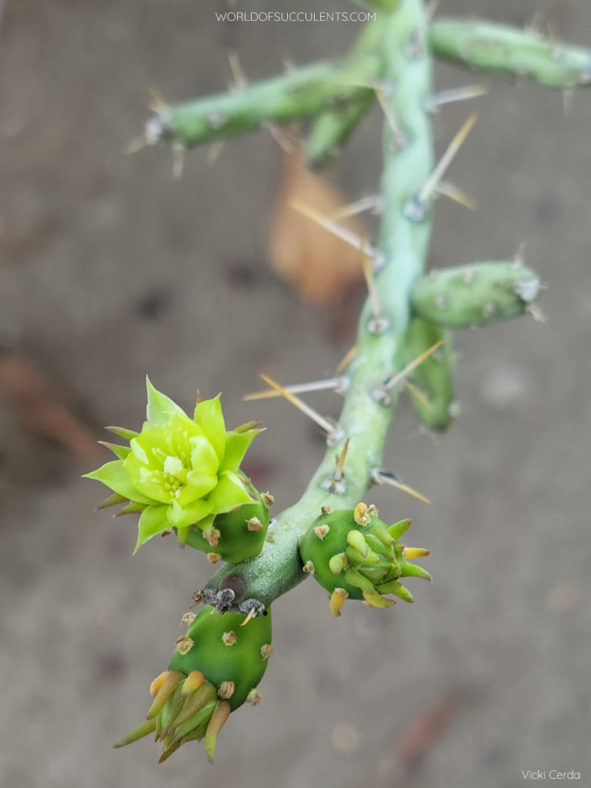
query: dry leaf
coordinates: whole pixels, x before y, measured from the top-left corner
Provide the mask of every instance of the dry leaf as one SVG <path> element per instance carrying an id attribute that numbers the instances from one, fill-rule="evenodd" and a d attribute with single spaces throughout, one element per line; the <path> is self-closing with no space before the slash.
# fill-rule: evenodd
<path id="1" fill-rule="evenodd" d="M 308 171 L 305 167 L 302 146 L 297 144 L 290 153 L 285 153 L 283 178 L 274 214 L 271 222 L 269 242 L 269 257 L 272 268 L 284 279 L 295 287 L 303 301 L 322 306 L 335 304 L 343 300 L 363 279 L 360 252 L 334 236 L 307 217 L 300 214 L 291 206 L 294 201 L 304 203 L 325 215 L 329 216 L 339 209 L 346 201 L 338 191 L 325 179 Z M 364 231 L 358 219 L 352 218 L 339 222 L 360 236 L 364 236 Z"/>
<path id="2" fill-rule="evenodd" d="M 13 411 L 24 429 L 52 440 L 62 445 L 78 457 L 84 463 L 96 456 L 99 451 L 94 434 L 74 416 L 58 398 L 56 392 L 46 379 L 34 368 L 30 361 L 13 352 L 1 352 L 0 357 L 0 391 L 8 405 Z"/>

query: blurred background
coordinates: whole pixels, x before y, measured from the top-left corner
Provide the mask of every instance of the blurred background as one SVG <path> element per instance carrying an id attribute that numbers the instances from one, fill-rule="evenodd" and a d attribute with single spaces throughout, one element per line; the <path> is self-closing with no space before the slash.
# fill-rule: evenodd
<path id="1" fill-rule="evenodd" d="M 260 370 L 289 383 L 331 375 L 352 339 L 361 290 L 355 282 L 318 305 L 305 300 L 269 264 L 269 229 L 285 188 L 285 155 L 267 131 L 186 156 L 183 179 L 173 181 L 170 149 L 160 148 L 124 155 L 128 141 L 141 133 L 152 86 L 171 102 L 225 89 L 231 75 L 227 54 L 237 52 L 249 80 L 272 75 L 284 64 L 341 55 L 360 30 L 356 23 L 226 24 L 216 22 L 217 1 L 8 0 L 2 20 L 0 51 L 0 559 L 2 713 L 0 721 L 0 783 L 11 788 L 104 788 L 239 784 L 244 787 L 520 786 L 524 769 L 578 770 L 590 785 L 589 574 L 591 243 L 589 232 L 591 92 L 576 93 L 565 115 L 562 94 L 529 85 L 492 84 L 488 97 L 441 110 L 434 123 L 439 153 L 475 108 L 480 118 L 449 176 L 478 202 L 475 214 L 443 199 L 438 202 L 429 266 L 441 267 L 483 259 L 510 258 L 525 240 L 526 257 L 549 287 L 543 297 L 544 325 L 527 319 L 456 335 L 459 417 L 449 434 L 433 437 L 421 431 L 408 401 L 402 399 L 389 440 L 385 467 L 432 498 L 428 507 L 398 492 L 380 490 L 370 496 L 388 521 L 413 516 L 413 542 L 430 547 L 433 585 L 414 583 L 416 604 L 381 612 L 349 604 L 340 620 L 331 618 L 323 590 L 307 582 L 274 604 L 274 656 L 262 686 L 263 704 L 234 714 L 218 745 L 218 762 L 211 768 L 198 744 L 184 747 L 162 767 L 149 739 L 117 753 L 110 746 L 144 717 L 149 681 L 166 666 L 191 596 L 211 573 L 205 558 L 168 540 L 151 542 L 132 559 L 136 522 L 93 511 L 104 490 L 79 476 L 108 457 L 96 443 L 105 424 L 140 425 L 145 403 L 144 375 L 186 407 L 198 386 L 205 397 L 222 391 L 229 423 L 262 418 L 269 430 L 251 448 L 247 471 L 275 495 L 277 511 L 298 499 L 323 452 L 322 439 L 304 417 L 281 400 L 242 403 L 243 394 L 259 387 Z M 439 13 L 478 15 L 523 26 L 535 16 L 559 37 L 591 46 L 591 5 L 583 0 L 441 0 Z M 375 109 L 325 181 L 350 200 L 375 191 L 380 171 L 380 113 Z M 437 86 L 444 88 L 482 80 L 447 67 L 437 68 Z M 338 397 L 309 397 L 324 413 L 338 414 Z M 323 11 L 351 8 L 345 0 L 322 0 Z M 273 3 L 250 0 L 249 10 L 271 10 Z M 298 0 L 297 10 L 319 9 L 312 0 Z"/>

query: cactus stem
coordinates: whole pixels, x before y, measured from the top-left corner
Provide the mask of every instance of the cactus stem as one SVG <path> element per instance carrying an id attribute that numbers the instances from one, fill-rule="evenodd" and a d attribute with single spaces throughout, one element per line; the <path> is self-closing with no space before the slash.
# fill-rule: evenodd
<path id="1" fill-rule="evenodd" d="M 477 119 L 477 114 L 472 114 L 466 121 L 452 140 L 447 149 L 435 167 L 432 173 L 418 193 L 417 200 L 421 206 L 425 206 L 443 177 L 450 165 L 462 146 Z"/>
<path id="2" fill-rule="evenodd" d="M 144 721 L 134 730 L 114 745 L 114 748 L 120 748 L 136 741 L 154 731 L 156 727 L 156 719 L 149 719 Z"/>
<path id="3" fill-rule="evenodd" d="M 468 100 L 486 95 L 489 91 L 487 86 L 483 84 L 476 84 L 459 87 L 441 91 L 432 95 L 425 103 L 425 108 L 427 112 L 434 113 L 442 106 L 448 104 Z"/>
<path id="4" fill-rule="evenodd" d="M 294 394 L 286 389 L 267 375 L 261 374 L 261 378 L 270 386 L 276 390 L 286 399 L 297 408 L 306 415 L 330 435 L 334 432 L 334 425 Z"/>
<path id="5" fill-rule="evenodd" d="M 329 605 L 331 614 L 336 617 L 341 616 L 341 612 L 345 601 L 348 598 L 349 594 L 344 588 L 337 588 L 331 593 Z"/>
<path id="6" fill-rule="evenodd" d="M 284 387 L 286 391 L 296 394 L 326 390 L 333 390 L 340 393 L 346 391 L 347 379 L 343 377 L 334 377 L 328 379 L 318 380 L 300 384 L 296 384 Z M 243 401 L 248 401 L 272 398 L 276 398 L 282 396 L 281 392 L 275 389 L 266 389 L 266 390 L 248 394 L 243 397 Z"/>
<path id="7" fill-rule="evenodd" d="M 205 736 L 204 744 L 206 753 L 209 760 L 213 763 L 215 757 L 217 738 L 231 711 L 230 705 L 225 701 L 220 701 L 216 706 L 209 721 Z"/>
<path id="8" fill-rule="evenodd" d="M 391 473 L 374 469 L 371 474 L 371 478 L 374 483 L 380 485 L 387 484 L 406 493 L 415 498 L 429 505 L 431 500 L 411 487 L 399 481 L 395 475 Z"/>
<path id="9" fill-rule="evenodd" d="M 180 671 L 168 671 L 158 688 L 155 698 L 147 713 L 147 718 L 150 719 L 156 716 L 164 707 L 176 689 L 180 682 L 184 677 Z M 154 681 L 159 682 L 160 676 Z"/>

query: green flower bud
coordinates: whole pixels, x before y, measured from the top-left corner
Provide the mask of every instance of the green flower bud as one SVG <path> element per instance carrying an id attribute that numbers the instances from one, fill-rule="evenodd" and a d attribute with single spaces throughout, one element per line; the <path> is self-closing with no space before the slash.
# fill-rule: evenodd
<path id="1" fill-rule="evenodd" d="M 246 504 L 258 504 L 259 500 L 239 470 L 240 463 L 253 438 L 261 431 L 256 423 L 250 422 L 230 431 L 226 429 L 219 396 L 198 402 L 192 419 L 172 400 L 156 390 L 147 378 L 147 419 L 140 432 L 119 428 L 109 428 L 129 442 L 129 447 L 113 444 L 106 444 L 116 454 L 117 458 L 85 476 L 101 482 L 128 503 L 122 513 L 140 512 L 137 544 L 134 552 L 155 535 L 175 529 L 181 544 L 186 542 L 191 529 L 197 526 L 207 535 L 211 534 L 216 516 L 230 512 Z M 118 501 L 111 496 L 107 500 L 113 504 Z"/>
<path id="2" fill-rule="evenodd" d="M 428 551 L 421 548 L 407 548 L 396 541 L 410 525 L 410 520 L 403 520 L 388 527 L 378 516 L 375 507 L 359 503 L 354 510 L 343 510 L 321 515 L 308 529 L 300 541 L 299 549 L 301 558 L 309 573 L 331 594 L 330 607 L 334 615 L 339 615 L 345 599 L 349 598 L 363 601 L 372 607 L 391 607 L 396 601 L 386 598 L 390 594 L 409 602 L 413 601 L 412 594 L 400 583 L 400 578 L 411 576 L 431 579 L 429 573 L 421 567 L 411 563 L 408 559 L 428 555 Z"/>
<path id="3" fill-rule="evenodd" d="M 152 732 L 164 743 L 160 762 L 164 761 L 183 744 L 189 741 L 205 739 L 205 749 L 210 761 L 214 759 L 218 734 L 230 713 L 247 701 L 255 705 L 260 701 L 260 694 L 255 689 L 263 677 L 271 651 L 271 614 L 248 620 L 245 615 L 229 613 L 219 614 L 210 606 L 206 606 L 190 625 L 185 636 L 179 638 L 169 669 L 154 679 L 150 688 L 154 700 L 147 714 L 147 720 L 120 741 L 115 747 L 124 746 Z"/>

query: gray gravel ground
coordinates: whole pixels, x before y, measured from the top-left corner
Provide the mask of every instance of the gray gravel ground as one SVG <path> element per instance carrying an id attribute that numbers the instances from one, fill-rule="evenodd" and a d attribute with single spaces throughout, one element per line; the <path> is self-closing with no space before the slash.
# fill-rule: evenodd
<path id="1" fill-rule="evenodd" d="M 210 571 L 202 558 L 169 542 L 149 544 L 131 561 L 135 526 L 92 511 L 101 491 L 78 477 L 82 469 L 61 450 L 23 433 L 0 404 L 0 545 L 1 651 L 0 785 L 10 788 L 78 788 L 239 785 L 243 788 L 315 786 L 513 787 L 522 784 L 522 769 L 578 770 L 590 786 L 589 562 L 591 274 L 589 229 L 591 93 L 578 93 L 565 117 L 560 94 L 532 87 L 495 84 L 492 94 L 478 103 L 479 123 L 453 169 L 453 179 L 479 201 L 476 215 L 442 202 L 438 207 L 430 264 L 439 266 L 511 255 L 525 238 L 528 258 L 549 285 L 542 304 L 549 320 L 543 325 L 526 320 L 457 336 L 460 418 L 449 434 L 433 440 L 419 431 L 410 407 L 401 405 L 388 447 L 387 466 L 432 497 L 431 508 L 380 490 L 373 500 L 394 518 L 413 516 L 416 543 L 429 545 L 433 586 L 415 584 L 417 604 L 382 613 L 351 606 L 340 620 L 331 619 L 323 592 L 311 581 L 275 603 L 275 655 L 263 685 L 264 704 L 236 714 L 219 745 L 219 762 L 212 769 L 197 746 L 187 746 L 162 767 L 150 741 L 115 753 L 110 745 L 141 719 L 147 705 L 147 682 L 164 667 L 179 631 L 178 619 Z M 261 416 L 269 429 L 251 451 L 281 507 L 297 499 L 321 454 L 322 446 L 287 403 L 241 403 L 262 367 L 287 381 L 330 373 L 345 348 L 331 338 L 327 316 L 303 304 L 265 268 L 265 235 L 279 170 L 280 151 L 266 133 L 227 144 L 218 164 L 208 167 L 203 150 L 188 156 L 183 181 L 172 181 L 170 155 L 163 149 L 123 157 L 124 144 L 142 127 L 148 86 L 157 86 L 170 101 L 224 88 L 228 47 L 237 48 L 249 77 L 273 74 L 287 55 L 297 62 L 342 52 L 357 30 L 355 25 L 222 25 L 215 22 L 213 2 L 11 0 L 5 10 L 0 51 L 1 202 L 0 323 L 1 340 L 27 353 L 46 374 L 65 385 L 92 424 L 139 424 L 144 399 L 143 376 L 147 370 L 158 386 L 187 405 L 197 385 L 207 395 L 222 390 L 231 422 Z M 476 13 L 520 24 L 541 9 L 561 36 L 591 45 L 591 5 L 584 1 L 441 0 L 442 13 Z M 457 711 L 412 778 L 388 763 L 403 731 L 452 692 L 462 697 Z M 365 126 L 333 175 L 352 197 L 367 193 L 379 176 L 378 113 Z M 442 110 L 435 124 L 440 151 L 468 113 L 464 106 Z M 443 67 L 439 85 L 464 84 L 472 78 Z M 241 272 L 241 287 L 229 287 L 228 270 Z M 343 2 L 324 0 L 323 9 L 344 8 Z M 336 413 L 337 403 L 325 398 L 320 404 Z"/>

